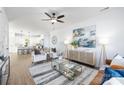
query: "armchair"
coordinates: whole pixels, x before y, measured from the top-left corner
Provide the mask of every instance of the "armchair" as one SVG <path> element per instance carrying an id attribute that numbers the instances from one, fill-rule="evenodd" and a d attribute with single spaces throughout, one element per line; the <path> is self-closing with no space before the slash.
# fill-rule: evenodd
<path id="1" fill-rule="evenodd" d="M 58 54 L 55 52 L 51 52 L 51 58 L 55 59 L 58 58 Z"/>
<path id="2" fill-rule="evenodd" d="M 47 54 L 45 53 L 38 54 L 36 55 L 33 51 L 32 53 L 32 61 L 33 63 L 40 62 L 44 62 L 42 61 L 47 60 Z"/>
<path id="3" fill-rule="evenodd" d="M 56 50 L 56 48 L 51 48 L 51 52 L 50 52 L 52 60 L 53 59 L 54 59 L 58 58 L 58 54 Z"/>

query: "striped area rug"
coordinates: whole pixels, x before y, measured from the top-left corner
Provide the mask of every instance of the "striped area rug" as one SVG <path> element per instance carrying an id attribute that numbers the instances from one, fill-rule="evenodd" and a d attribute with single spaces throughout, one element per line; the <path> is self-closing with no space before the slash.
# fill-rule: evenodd
<path id="1" fill-rule="evenodd" d="M 29 72 L 30 72 L 33 79 L 35 83 L 35 84 L 40 85 L 45 85 L 43 84 L 48 85 L 86 85 L 90 84 L 90 83 L 94 78 L 96 75 L 98 71 L 95 69 L 82 65 L 82 72 L 79 76 L 75 77 L 75 79 L 73 81 L 69 80 L 60 73 L 57 71 L 52 69 L 51 64 L 52 63 L 49 62 L 45 63 L 34 65 L 29 68 Z"/>

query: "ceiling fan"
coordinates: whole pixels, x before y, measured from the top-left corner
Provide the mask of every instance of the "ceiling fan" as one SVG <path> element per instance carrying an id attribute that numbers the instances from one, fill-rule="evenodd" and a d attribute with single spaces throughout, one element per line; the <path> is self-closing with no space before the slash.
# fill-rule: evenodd
<path id="1" fill-rule="evenodd" d="M 51 21 L 52 25 L 53 24 L 57 22 L 63 23 L 65 22 L 61 20 L 59 20 L 65 16 L 63 15 L 56 16 L 56 13 L 48 14 L 47 12 L 43 13 L 49 17 L 49 19 L 42 19 L 42 21 Z"/>

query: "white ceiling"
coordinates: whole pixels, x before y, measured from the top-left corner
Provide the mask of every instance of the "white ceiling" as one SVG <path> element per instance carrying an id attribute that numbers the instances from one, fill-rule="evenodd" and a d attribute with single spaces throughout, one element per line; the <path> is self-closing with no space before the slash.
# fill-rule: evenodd
<path id="1" fill-rule="evenodd" d="M 49 22 L 40 20 L 43 19 L 48 18 L 44 13 L 44 12 L 48 12 L 49 13 L 53 11 L 56 11 L 58 15 L 63 14 L 66 16 L 60 20 L 62 20 L 66 22 L 62 24 L 63 23 L 56 23 L 55 25 L 55 29 L 60 29 L 71 25 L 74 24 L 81 22 L 87 19 L 100 14 L 101 13 L 103 13 L 99 11 L 104 8 L 102 7 L 7 7 L 5 8 L 8 18 L 8 19 L 11 23 L 11 21 L 15 21 L 16 19 L 17 24 L 21 24 L 23 26 L 27 27 L 31 27 L 31 28 L 43 31 L 50 31 L 52 28 L 52 24 Z"/>

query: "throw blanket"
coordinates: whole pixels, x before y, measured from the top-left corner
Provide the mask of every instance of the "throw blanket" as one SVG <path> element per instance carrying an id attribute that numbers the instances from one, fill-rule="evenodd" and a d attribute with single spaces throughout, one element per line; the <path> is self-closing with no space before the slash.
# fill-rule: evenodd
<path id="1" fill-rule="evenodd" d="M 106 67 L 105 72 L 105 74 L 103 80 L 101 84 L 102 84 L 107 81 L 114 77 L 117 77 L 124 78 L 124 69 L 117 69 L 115 70 L 110 67 Z"/>

